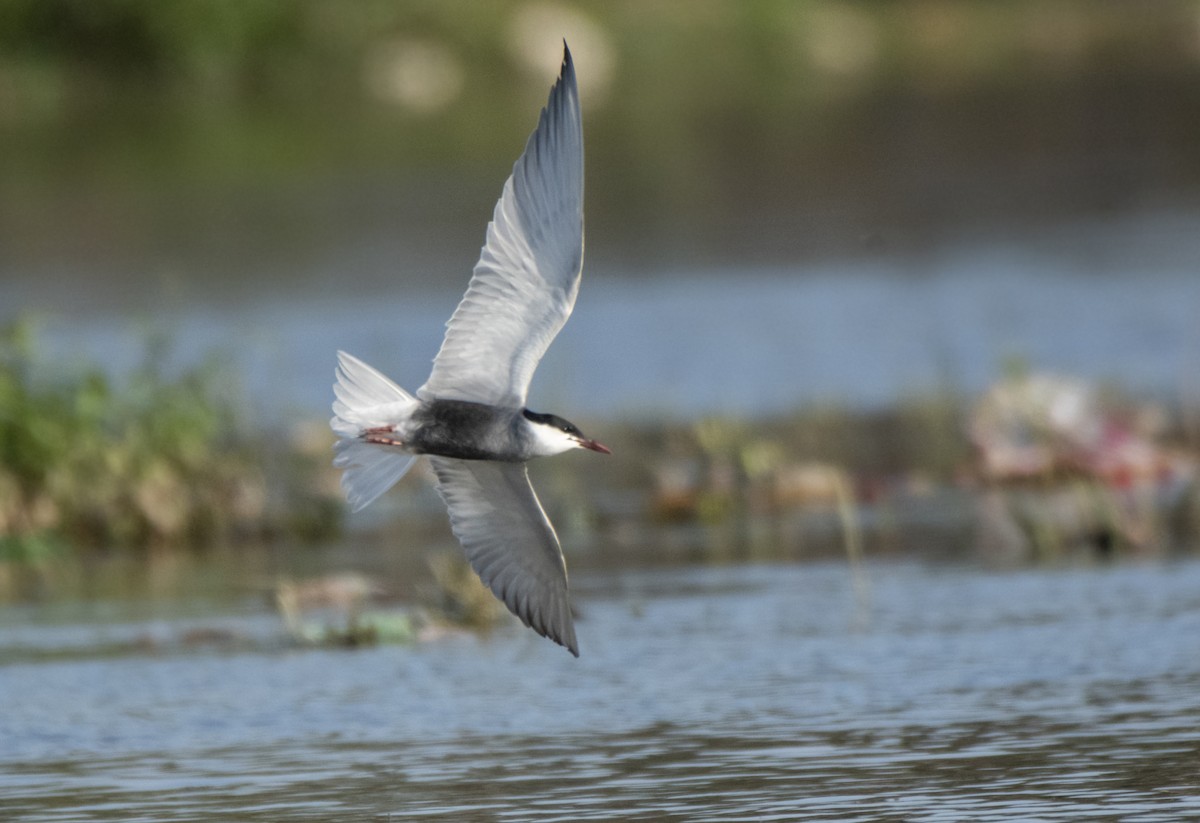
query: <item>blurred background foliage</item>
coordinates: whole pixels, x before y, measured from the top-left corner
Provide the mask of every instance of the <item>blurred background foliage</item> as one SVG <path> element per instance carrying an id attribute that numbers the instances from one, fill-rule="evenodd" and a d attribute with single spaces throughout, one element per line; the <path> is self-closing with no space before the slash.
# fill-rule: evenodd
<path id="1" fill-rule="evenodd" d="M 28 320 L 11 325 L 0 337 L 0 545 L 2 558 L 36 563 L 51 559 L 63 542 L 77 548 L 200 546 L 238 536 L 260 535 L 266 491 L 258 457 L 236 422 L 219 361 L 214 360 L 176 376 L 167 376 L 161 367 L 162 339 L 147 346 L 145 363 L 119 385 L 93 363 L 56 367 L 39 360 Z"/>
<path id="2" fill-rule="evenodd" d="M 0 277 L 22 279 L 22 291 L 63 312 L 109 309 L 120 318 L 174 304 L 235 306 L 243 295 L 307 294 L 314 304 L 290 308 L 292 325 L 330 322 L 315 306 L 329 293 L 396 295 L 470 270 L 494 198 L 557 68 L 565 35 L 581 68 L 588 147 L 588 277 L 630 270 L 645 278 L 693 267 L 800 265 L 819 257 L 896 255 L 1089 217 L 1196 206 L 1200 180 L 1200 4 L 1194 0 L 1015 0 L 1004 3 L 795 0 L 627 0 L 598 4 L 521 0 L 480 3 L 405 0 L 0 0 Z M 9 556 L 44 557 L 69 547 L 194 545 L 277 534 L 324 540 L 340 528 L 342 511 L 324 421 L 262 420 L 253 429 L 233 387 L 243 378 L 222 356 L 182 369 L 169 355 L 171 332 L 148 340 L 140 365 L 118 378 L 105 351 L 85 351 L 69 364 L 54 362 L 22 320 L 0 342 L 0 543 Z M 840 505 L 849 483 L 860 500 L 878 500 L 961 483 L 973 457 L 964 423 L 972 400 L 948 387 L 934 387 L 880 411 L 819 405 L 752 424 L 722 417 L 620 428 L 611 435 L 619 455 L 585 479 L 608 489 L 591 509 L 561 513 L 582 532 L 629 512 L 710 524 L 816 502 Z M 0 305 L 0 322 L 14 322 L 26 305 Z M 568 488 L 574 468 L 546 468 Z"/>
<path id="3" fill-rule="evenodd" d="M 998 4 L 929 0 L 890 2 L 659 0 L 582 5 L 532 0 L 487 3 L 308 0 L 8 0 L 0 6 L 0 220 L 13 254 L 113 249 L 118 242 L 202 244 L 216 234 L 237 247 L 240 207 L 213 205 L 231 189 L 250 201 L 241 210 L 275 208 L 279 232 L 299 224 L 320 235 L 322 221 L 365 219 L 353 201 L 316 213 L 264 202 L 254 194 L 267 184 L 410 176 L 439 183 L 424 205 L 437 215 L 462 188 L 494 187 L 495 168 L 506 168 L 528 125 L 511 112 L 540 104 L 565 33 L 583 67 L 591 167 L 606 170 L 588 179 L 591 235 L 606 253 L 625 259 L 787 257 L 861 249 L 918 247 L 954 231 L 1109 210 L 1193 195 L 1200 176 L 1193 129 L 1200 100 L 1200 13 L 1194 0 L 1133 4 L 1112 0 L 1028 0 Z M 164 198 L 191 202 L 194 230 L 153 231 Z M 70 231 L 49 236 L 39 227 L 67 219 Z M 151 238 L 128 236 L 147 222 Z"/>

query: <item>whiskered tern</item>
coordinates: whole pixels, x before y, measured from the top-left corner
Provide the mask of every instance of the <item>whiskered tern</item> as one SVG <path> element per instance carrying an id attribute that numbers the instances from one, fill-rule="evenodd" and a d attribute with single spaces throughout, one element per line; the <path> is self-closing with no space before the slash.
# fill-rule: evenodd
<path id="1" fill-rule="evenodd" d="M 338 436 L 334 465 L 345 470 L 341 483 L 354 512 L 370 504 L 405 475 L 418 455 L 428 455 L 454 531 L 475 571 L 496 596 L 529 627 L 579 655 L 570 604 L 566 568 L 559 541 L 529 482 L 525 461 L 578 448 L 611 453 L 563 418 L 526 409 L 527 389 L 537 365 L 571 313 L 579 290 L 583 251 L 583 147 L 579 98 L 572 58 L 564 42 L 564 63 L 537 126 L 504 186 L 466 293 L 452 316 L 430 376 L 414 397 L 372 367 L 344 352 L 339 352 L 331 426 Z"/>

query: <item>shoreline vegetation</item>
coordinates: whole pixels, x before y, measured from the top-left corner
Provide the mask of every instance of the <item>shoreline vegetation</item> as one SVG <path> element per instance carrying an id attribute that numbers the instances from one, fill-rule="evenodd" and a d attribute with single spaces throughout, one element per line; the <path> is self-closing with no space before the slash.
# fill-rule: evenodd
<path id="1" fill-rule="evenodd" d="M 337 642 L 421 632 L 406 616 L 363 622 L 379 581 L 344 578 L 349 544 L 418 558 L 408 571 L 430 588 L 402 587 L 451 622 L 485 626 L 496 603 L 463 568 L 435 494 L 419 469 L 363 516 L 347 519 L 325 420 L 299 420 L 268 442 L 239 413 L 239 380 L 218 354 L 183 370 L 173 366 L 169 334 L 148 338 L 141 364 L 119 378 L 95 362 L 49 363 L 23 310 L 105 301 L 127 315 L 158 299 L 236 301 L 252 282 L 287 291 L 304 261 L 363 255 L 356 278 L 432 277 L 450 248 L 470 257 L 502 176 L 527 134 L 526 110 L 537 110 L 566 36 L 581 69 L 587 134 L 589 254 L 618 270 L 649 271 L 731 260 L 754 263 L 919 253 L 961 238 L 1028 236 L 1075 219 L 1195 205 L 1200 179 L 1193 113 L 1200 108 L 1195 1 L 1136 4 L 1025 0 L 1005 4 L 692 1 L 586 4 L 547 0 L 503 0 L 485 6 L 432 2 L 213 2 L 11 0 L 0 8 L 0 274 L 17 299 L 1 310 L 0 409 L 0 603 L 95 587 L 106 566 L 194 586 L 204 557 L 229 558 L 279 610 L 297 642 Z M 1200 408 L 1034 372 L 1005 371 L 988 395 L 968 396 L 950 386 L 914 394 L 876 411 L 817 404 L 763 419 L 706 418 L 649 425 L 578 420 L 616 451 L 610 460 L 559 460 L 531 467 L 573 567 L 926 555 L 1004 565 L 1193 553 L 1200 544 Z M 343 626 L 314 626 L 305 615 L 309 604 L 346 612 Z M 287 565 L 309 547 L 333 560 Z M 76 271 L 75 289 L 55 278 Z"/>
<path id="2" fill-rule="evenodd" d="M 1174 420 L 1164 407 L 1077 381 L 1034 374 L 1016 366 L 986 394 L 972 399 L 947 390 L 907 399 L 878 412 L 816 407 L 760 421 L 714 418 L 649 425 L 589 423 L 614 448 L 613 458 L 584 467 L 572 459 L 532 466 L 574 564 L 770 560 L 915 553 L 1007 564 L 1194 552 L 1200 531 L 1195 415 Z M 232 376 L 215 359 L 173 375 L 162 367 L 169 345 L 157 337 L 147 343 L 142 365 L 118 381 L 93 364 L 81 363 L 54 372 L 39 357 L 31 324 L 21 320 L 0 335 L 0 598 L 50 591 L 63 566 L 118 555 L 145 559 L 278 545 L 391 544 L 403 533 L 437 544 L 442 515 L 420 472 L 405 481 L 363 525 L 348 522 L 330 457 L 333 438 L 324 421 L 296 421 L 290 437 L 267 443 L 237 418 Z M 441 567 L 434 576 L 450 580 L 453 571 Z"/>

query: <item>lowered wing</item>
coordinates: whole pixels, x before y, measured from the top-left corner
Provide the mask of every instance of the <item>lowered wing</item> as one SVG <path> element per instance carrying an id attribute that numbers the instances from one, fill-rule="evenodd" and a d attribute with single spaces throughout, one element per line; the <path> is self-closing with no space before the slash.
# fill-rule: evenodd
<path id="1" fill-rule="evenodd" d="M 505 185 L 465 296 L 447 324 L 447 331 L 429 378 L 417 395 L 422 398 L 458 399 L 516 408 L 524 407 L 528 385 L 541 358 L 570 315 L 579 287 L 583 250 L 583 147 L 579 98 L 572 58 L 565 45 L 562 69 L 536 127 Z"/>
<path id="2" fill-rule="evenodd" d="M 530 484 L 524 464 L 486 461 L 471 461 L 433 456 L 429 459 L 437 477 L 437 488 L 448 508 L 453 532 L 464 548 L 469 561 L 483 582 L 529 627 L 565 647 L 578 658 L 579 654 L 569 601 L 566 568 L 557 537 Z"/>

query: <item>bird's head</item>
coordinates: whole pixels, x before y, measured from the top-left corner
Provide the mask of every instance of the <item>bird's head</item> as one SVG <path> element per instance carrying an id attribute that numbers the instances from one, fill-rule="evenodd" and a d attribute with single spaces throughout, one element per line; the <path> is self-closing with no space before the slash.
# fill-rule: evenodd
<path id="1" fill-rule="evenodd" d="M 587 438 L 577 426 L 562 418 L 552 414 L 543 414 L 530 411 L 526 409 L 523 414 L 532 435 L 532 450 L 536 456 L 547 456 L 560 453 L 575 448 L 583 448 L 606 454 L 611 454 L 610 449 L 594 440 Z"/>

